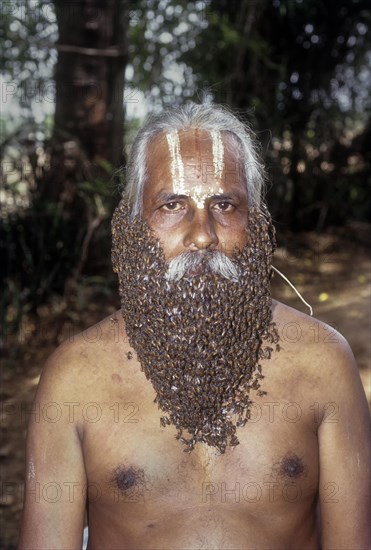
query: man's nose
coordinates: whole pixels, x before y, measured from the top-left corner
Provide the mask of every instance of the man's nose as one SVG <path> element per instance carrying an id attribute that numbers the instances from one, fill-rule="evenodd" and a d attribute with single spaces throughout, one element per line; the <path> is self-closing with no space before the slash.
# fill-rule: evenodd
<path id="1" fill-rule="evenodd" d="M 213 220 L 212 220 L 207 208 L 196 208 L 193 212 L 191 218 L 188 223 L 188 227 L 184 239 L 184 248 L 201 250 L 203 249 L 216 248 L 219 242 L 215 229 Z"/>

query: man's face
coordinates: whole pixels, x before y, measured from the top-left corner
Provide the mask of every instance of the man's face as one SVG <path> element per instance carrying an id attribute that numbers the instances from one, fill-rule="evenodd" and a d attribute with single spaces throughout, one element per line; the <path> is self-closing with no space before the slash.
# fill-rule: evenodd
<path id="1" fill-rule="evenodd" d="M 237 246 L 241 250 L 247 242 L 248 205 L 246 188 L 243 179 L 242 165 L 233 151 L 233 144 L 219 132 L 192 129 L 185 131 L 174 131 L 157 136 L 149 145 L 147 166 L 148 178 L 144 191 L 143 210 L 144 218 L 160 242 L 167 262 L 184 251 L 217 250 L 231 256 Z"/>

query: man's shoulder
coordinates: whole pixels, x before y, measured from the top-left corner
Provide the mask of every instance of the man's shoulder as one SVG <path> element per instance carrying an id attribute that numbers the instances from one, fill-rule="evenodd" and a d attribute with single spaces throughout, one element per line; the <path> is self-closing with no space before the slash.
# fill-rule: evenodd
<path id="1" fill-rule="evenodd" d="M 128 352 L 131 349 L 126 335 L 124 323 L 119 310 L 108 317 L 77 334 L 72 335 L 59 345 L 49 357 L 44 365 L 42 377 L 48 377 L 52 376 L 56 384 L 69 384 L 72 379 L 76 385 L 79 381 L 83 384 L 85 379 L 100 375 L 105 371 L 119 363 L 123 365 Z"/>
<path id="2" fill-rule="evenodd" d="M 281 340 L 285 342 L 294 344 L 299 343 L 308 345 L 312 344 L 318 348 L 322 348 L 339 352 L 349 349 L 349 345 L 343 335 L 338 332 L 335 328 L 324 322 L 314 317 L 297 310 L 281 302 L 273 300 L 273 320 L 278 330 Z"/>
<path id="3" fill-rule="evenodd" d="M 276 325 L 280 338 L 280 346 L 283 352 L 287 352 L 296 358 L 295 363 L 302 365 L 305 370 L 311 370 L 318 373 L 320 381 L 335 376 L 345 377 L 356 373 L 358 376 L 357 368 L 353 354 L 348 342 L 336 329 L 324 322 L 277 301 L 273 301 L 273 320 Z"/>

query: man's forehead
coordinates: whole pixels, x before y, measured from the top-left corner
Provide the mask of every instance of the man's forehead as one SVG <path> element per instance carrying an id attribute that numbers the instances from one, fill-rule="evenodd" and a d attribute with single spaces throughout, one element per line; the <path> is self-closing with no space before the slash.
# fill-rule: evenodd
<path id="1" fill-rule="evenodd" d="M 207 130 L 195 128 L 184 130 L 169 130 L 154 137 L 149 144 L 149 154 L 152 155 L 160 154 L 161 156 L 165 154 L 168 159 L 171 154 L 171 143 L 175 142 L 179 144 L 179 152 L 183 159 L 192 159 L 196 160 L 204 157 L 208 157 L 212 156 L 214 147 L 214 155 L 216 146 L 224 150 L 228 140 L 224 133 L 218 130 Z"/>
<path id="2" fill-rule="evenodd" d="M 185 157 L 192 157 L 197 158 L 210 155 L 212 152 L 213 146 L 216 139 L 222 140 L 220 131 L 209 131 L 201 129 L 190 129 L 181 131 L 173 130 L 165 134 L 166 142 L 170 144 L 172 140 L 178 140 L 180 145 L 182 155 Z"/>
<path id="3" fill-rule="evenodd" d="M 198 208 L 203 208 L 208 197 L 225 193 L 231 186 L 244 187 L 242 173 L 242 166 L 238 159 L 237 146 L 231 147 L 231 140 L 222 132 L 218 130 L 209 130 L 197 129 L 179 130 L 171 129 L 157 136 L 151 141 L 148 152 L 149 183 L 157 185 L 161 181 L 173 194 L 190 196 L 195 202 Z"/>

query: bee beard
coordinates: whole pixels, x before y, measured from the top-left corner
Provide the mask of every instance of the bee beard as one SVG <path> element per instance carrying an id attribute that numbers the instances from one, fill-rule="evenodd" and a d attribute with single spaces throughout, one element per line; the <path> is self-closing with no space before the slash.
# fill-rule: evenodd
<path id="1" fill-rule="evenodd" d="M 135 350 L 146 378 L 152 383 L 156 393 L 156 401 L 162 413 L 160 420 L 161 426 L 172 425 L 176 428 L 176 438 L 185 443 L 185 451 L 191 451 L 197 442 L 203 442 L 224 454 L 227 446 L 236 446 L 239 442 L 235 430 L 245 425 L 250 416 L 251 389 L 261 396 L 260 382 L 263 378 L 259 361 L 270 358 L 274 344 L 277 349 L 278 335 L 272 319 L 272 304 L 270 286 L 272 253 L 274 249 L 274 232 L 268 213 L 254 208 L 249 209 L 248 244 L 240 251 L 236 250 L 233 260 L 239 274 L 238 281 L 226 277 L 206 267 L 196 276 L 169 280 L 168 270 L 159 241 L 153 235 L 145 221 L 139 218 L 130 219 L 128 207 L 123 200 L 116 210 L 112 223 L 113 240 L 112 257 L 114 271 L 118 273 L 122 312 L 130 344 Z"/>

